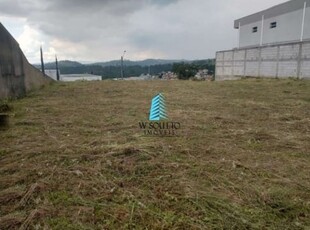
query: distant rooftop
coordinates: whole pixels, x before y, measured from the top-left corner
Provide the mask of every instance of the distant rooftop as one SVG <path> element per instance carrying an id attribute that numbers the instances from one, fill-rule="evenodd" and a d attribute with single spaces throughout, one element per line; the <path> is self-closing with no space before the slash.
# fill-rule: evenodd
<path id="1" fill-rule="evenodd" d="M 90 74 L 86 73 L 87 74 L 61 74 L 61 76 L 68 77 L 102 77 L 99 75 Z"/>
<path id="2" fill-rule="evenodd" d="M 88 81 L 98 80 L 102 80 L 102 77 L 100 75 L 86 74 L 61 74 L 60 78 L 62 82 L 63 81 L 77 81 L 81 80 Z"/>

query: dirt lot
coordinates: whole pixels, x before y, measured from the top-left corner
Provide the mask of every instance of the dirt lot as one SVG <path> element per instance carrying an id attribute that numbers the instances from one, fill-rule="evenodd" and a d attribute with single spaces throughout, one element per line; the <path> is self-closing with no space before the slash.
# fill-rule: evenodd
<path id="1" fill-rule="evenodd" d="M 111 81 L 64 83 L 54 84 L 32 93 L 28 97 L 9 102 L 10 128 L 0 131 L 0 229 L 192 229 L 310 229 L 310 81 L 248 79 L 238 81 L 216 82 L 168 81 Z M 166 96 L 167 112 L 170 120 L 182 123 L 180 137 L 144 137 L 137 123 L 147 121 L 151 98 L 160 91 Z"/>

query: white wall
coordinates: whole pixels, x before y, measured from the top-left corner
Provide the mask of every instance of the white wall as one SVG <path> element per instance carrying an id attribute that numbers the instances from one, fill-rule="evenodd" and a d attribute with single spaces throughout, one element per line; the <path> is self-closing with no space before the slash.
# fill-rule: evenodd
<path id="1" fill-rule="evenodd" d="M 261 22 L 256 22 L 250 24 L 244 25 L 240 27 L 240 47 L 244 47 L 258 45 L 260 44 L 261 28 Z M 252 28 L 254 27 L 258 27 L 258 31 L 256 33 L 252 33 Z"/>
<path id="2" fill-rule="evenodd" d="M 305 21 L 304 32 L 304 39 L 309 39 L 310 37 L 310 7 L 309 5 L 306 9 Z"/>
<path id="3" fill-rule="evenodd" d="M 278 42 L 294 41 L 298 41 L 300 40 L 303 9 L 299 9 L 301 10 L 290 12 L 290 13 L 271 18 L 266 19 L 264 22 L 263 40 L 263 44 L 266 44 Z M 273 22 L 277 22 L 277 27 L 271 29 L 269 24 Z"/>
<path id="4" fill-rule="evenodd" d="M 301 28 L 303 12 L 303 9 L 291 12 L 271 18 L 264 19 L 263 37 L 262 44 L 267 44 L 289 42 L 300 41 L 301 33 Z M 260 46 L 261 30 L 261 24 L 262 24 L 261 20 L 254 23 L 247 24 L 240 27 L 240 47 Z M 304 30 L 304 40 L 310 39 L 310 6 L 307 6 L 306 11 L 305 23 Z M 270 28 L 270 22 L 277 22 L 277 28 Z M 255 33 L 252 32 L 252 28 L 256 26 L 258 27 L 258 31 Z"/>

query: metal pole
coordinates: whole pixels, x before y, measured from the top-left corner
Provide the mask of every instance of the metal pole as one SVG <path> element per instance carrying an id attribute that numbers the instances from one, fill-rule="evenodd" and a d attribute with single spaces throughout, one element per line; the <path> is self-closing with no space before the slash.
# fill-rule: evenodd
<path id="1" fill-rule="evenodd" d="M 124 78 L 123 73 L 123 56 L 121 56 L 121 78 L 123 79 Z"/>
<path id="2" fill-rule="evenodd" d="M 126 49 L 123 53 L 123 55 L 121 57 L 121 77 L 123 80 L 124 76 L 123 63 L 124 56 L 126 52 Z"/>
<path id="3" fill-rule="evenodd" d="M 58 82 L 60 79 L 59 71 L 58 64 L 57 56 L 55 54 L 56 64 L 56 78 Z"/>
<path id="4" fill-rule="evenodd" d="M 305 18 L 307 4 L 306 0 L 304 3 L 303 14 L 302 21 L 301 30 L 301 34 L 300 41 L 303 41 L 304 32 Z"/>
<path id="5" fill-rule="evenodd" d="M 262 15 L 261 29 L 260 45 L 261 47 L 263 43 L 263 37 L 264 23 L 264 15 Z"/>
<path id="6" fill-rule="evenodd" d="M 239 41 L 238 45 L 238 48 L 240 48 L 241 40 L 241 24 L 239 21 L 239 29 L 238 33 L 239 31 L 238 36 L 238 41 L 239 39 L 238 43 Z"/>
<path id="7" fill-rule="evenodd" d="M 41 70 L 44 75 L 45 75 L 45 71 L 43 57 L 42 45 L 40 48 L 41 62 Z"/>

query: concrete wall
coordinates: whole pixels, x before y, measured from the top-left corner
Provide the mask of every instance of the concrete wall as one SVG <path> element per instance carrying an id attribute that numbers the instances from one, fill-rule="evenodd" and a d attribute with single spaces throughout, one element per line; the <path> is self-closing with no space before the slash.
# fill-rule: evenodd
<path id="1" fill-rule="evenodd" d="M 257 77 L 286 78 L 290 77 L 304 79 L 310 79 L 310 42 L 294 42 L 296 43 L 274 45 L 270 46 L 264 46 L 252 48 L 235 49 L 235 50 L 217 52 L 216 57 L 216 73 L 215 80 L 236 79 L 243 77 Z"/>
<path id="2" fill-rule="evenodd" d="M 301 9 L 294 11 L 273 17 L 267 18 L 264 19 L 263 28 L 262 44 L 265 45 L 269 44 L 285 42 L 295 42 L 300 41 L 301 37 L 303 10 Z M 240 48 L 260 45 L 261 40 L 262 20 L 258 20 L 258 21 L 242 25 L 240 25 L 240 29 L 239 46 Z M 310 40 L 310 4 L 306 9 L 304 29 L 303 40 Z M 277 22 L 277 28 L 270 28 L 270 23 Z M 258 28 L 257 32 L 253 33 L 253 26 Z"/>
<path id="3" fill-rule="evenodd" d="M 50 83 L 52 79 L 44 75 L 38 70 L 29 63 L 23 53 L 19 46 L 19 45 L 0 22 L 0 98 L 19 97 L 25 95 L 29 91 L 41 87 L 42 85 Z"/>

